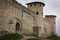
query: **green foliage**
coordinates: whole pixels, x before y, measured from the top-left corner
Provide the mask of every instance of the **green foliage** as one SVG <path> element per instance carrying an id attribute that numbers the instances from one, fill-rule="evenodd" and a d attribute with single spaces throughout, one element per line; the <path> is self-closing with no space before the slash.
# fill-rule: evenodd
<path id="1" fill-rule="evenodd" d="M 60 38 L 54 35 L 55 36 L 48 37 L 48 39 L 53 40 L 60 40 Z"/>
<path id="2" fill-rule="evenodd" d="M 15 33 L 10 33 L 12 34 L 8 34 L 0 36 L 0 40 L 18 40 L 22 38 L 23 38 L 23 36 L 19 34 Z"/>
<path id="3" fill-rule="evenodd" d="M 31 39 L 26 39 L 29 40 L 41 40 L 38 38 L 29 38 Z"/>

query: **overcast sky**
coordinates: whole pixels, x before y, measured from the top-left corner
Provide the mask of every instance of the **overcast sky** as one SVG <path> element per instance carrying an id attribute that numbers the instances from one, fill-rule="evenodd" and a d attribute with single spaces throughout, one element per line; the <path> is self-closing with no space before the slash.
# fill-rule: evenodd
<path id="1" fill-rule="evenodd" d="M 60 35 L 60 17 L 59 19 L 60 15 L 60 0 L 17 0 L 17 1 L 26 6 L 25 4 L 27 3 L 37 1 L 46 3 L 45 4 L 44 11 L 44 15 L 48 14 L 51 15 L 56 15 L 57 16 L 56 19 L 56 30 L 58 35 Z"/>

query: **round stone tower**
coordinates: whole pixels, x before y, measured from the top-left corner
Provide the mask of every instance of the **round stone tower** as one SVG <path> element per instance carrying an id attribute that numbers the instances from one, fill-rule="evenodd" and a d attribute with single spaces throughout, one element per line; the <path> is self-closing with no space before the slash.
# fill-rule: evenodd
<path id="1" fill-rule="evenodd" d="M 51 28 L 52 32 L 52 35 L 56 35 L 56 16 L 54 15 L 47 15 L 45 16 L 48 21 L 51 25 L 52 29 Z"/>
<path id="2" fill-rule="evenodd" d="M 43 15 L 43 7 L 46 5 L 42 2 L 30 2 L 32 3 L 27 3 L 27 8 L 28 8 L 34 12 L 35 14 L 33 15 L 38 16 L 42 17 Z"/>
<path id="3" fill-rule="evenodd" d="M 42 23 L 43 17 L 43 7 L 46 5 L 42 2 L 30 2 L 32 3 L 27 3 L 27 8 L 33 11 L 34 13 L 34 14 L 36 25 L 41 25 L 39 23 L 40 20 L 41 22 L 40 23 Z"/>
<path id="4" fill-rule="evenodd" d="M 40 27 L 39 31 L 39 35 L 40 37 L 42 33 L 43 35 L 43 7 L 46 5 L 42 2 L 29 2 L 31 3 L 27 3 L 27 8 L 33 11 L 35 13 L 31 13 L 33 14 L 35 19 L 34 18 L 35 27 Z M 41 32 L 41 30 L 42 30 L 42 31 Z"/>

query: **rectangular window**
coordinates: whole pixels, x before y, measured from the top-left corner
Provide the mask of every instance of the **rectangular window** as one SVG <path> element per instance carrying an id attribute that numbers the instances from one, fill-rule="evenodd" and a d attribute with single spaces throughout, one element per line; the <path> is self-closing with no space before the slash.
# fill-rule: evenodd
<path id="1" fill-rule="evenodd" d="M 39 27 L 33 27 L 33 36 L 38 37 L 39 35 Z"/>

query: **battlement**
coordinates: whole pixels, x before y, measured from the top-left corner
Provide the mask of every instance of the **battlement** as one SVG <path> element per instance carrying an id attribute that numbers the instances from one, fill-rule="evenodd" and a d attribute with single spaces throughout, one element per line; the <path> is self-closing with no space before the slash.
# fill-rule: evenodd
<path id="1" fill-rule="evenodd" d="M 46 18 L 49 18 L 47 17 L 51 18 L 56 17 L 56 15 L 45 15 Z"/>
<path id="2" fill-rule="evenodd" d="M 42 2 L 29 2 L 31 3 L 27 3 L 26 5 L 35 4 L 42 4 L 44 6 L 46 5 Z"/>

